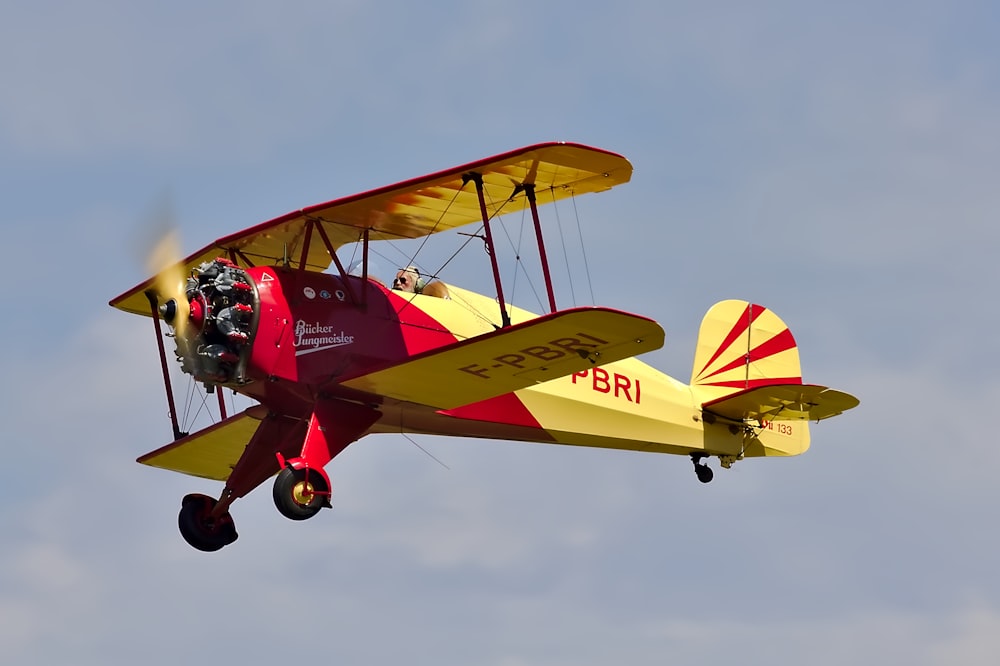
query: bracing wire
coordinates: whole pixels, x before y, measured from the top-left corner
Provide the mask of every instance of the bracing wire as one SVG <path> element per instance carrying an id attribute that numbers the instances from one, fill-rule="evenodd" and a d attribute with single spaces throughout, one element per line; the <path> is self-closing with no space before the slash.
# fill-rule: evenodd
<path id="1" fill-rule="evenodd" d="M 564 235 L 562 230 L 561 219 L 554 190 L 550 188 L 552 195 L 552 202 L 555 215 L 564 258 L 565 266 L 573 304 L 575 307 L 577 304 L 572 276 L 570 272 L 570 264 Z"/>
<path id="2" fill-rule="evenodd" d="M 409 255 L 401 249 L 390 238 L 381 238 L 385 243 L 402 257 L 402 265 L 398 267 L 402 269 L 414 264 L 429 238 L 434 234 L 462 190 L 458 189 L 454 193 L 452 199 L 442 211 L 432 227 L 423 237 L 417 249 Z M 390 264 L 395 263 L 391 258 L 369 245 L 369 251 Z M 426 276 L 432 278 L 438 278 L 439 273 L 457 253 L 457 251 L 442 267 Z M 355 263 L 359 245 L 355 244 L 351 259 L 351 265 Z M 422 269 L 421 273 L 426 273 Z"/>
<path id="3" fill-rule="evenodd" d="M 516 294 L 516 281 L 519 271 L 523 273 L 533 294 L 538 305 L 541 310 L 545 309 L 536 287 L 524 265 L 521 255 L 521 250 L 525 225 L 525 217 L 526 213 L 522 209 L 522 216 L 518 241 L 516 247 L 506 227 L 501 220 L 501 226 L 508 241 L 515 254 L 514 277 L 511 290 L 511 300 L 513 301 Z"/>
<path id="4" fill-rule="evenodd" d="M 465 242 L 443 262 L 439 268 L 435 271 L 434 276 L 440 274 L 465 248 L 473 238 L 482 238 L 481 233 L 484 229 L 484 225 L 480 225 L 475 234 L 470 234 Z M 500 215 L 503 208 L 510 199 L 508 199 L 496 209 L 490 217 L 490 222 Z M 491 252 L 489 247 L 486 248 L 487 253 Z M 493 204 L 492 199 L 489 203 Z"/>
<path id="5" fill-rule="evenodd" d="M 582 227 L 576 203 L 576 197 L 572 195 L 571 199 L 573 206 L 576 223 L 581 250 L 583 257 L 585 271 L 590 294 L 591 304 L 597 303 L 594 295 L 593 286 L 589 264 L 587 257 L 586 248 L 582 232 Z"/>
<path id="6" fill-rule="evenodd" d="M 190 424 L 190 414 L 192 406 L 194 393 L 193 388 L 194 387 L 193 380 L 189 380 L 188 385 L 188 389 L 186 393 L 186 398 L 180 422 L 183 430 Z"/>
<path id="7" fill-rule="evenodd" d="M 409 264 L 411 260 L 407 254 L 396 245 L 392 239 L 386 238 L 377 239 L 393 250 L 402 258 L 402 268 Z M 380 251 L 370 244 L 369 249 L 370 253 L 392 265 L 396 263 L 396 261 Z M 357 255 L 362 242 L 361 234 L 359 234 L 359 238 L 355 243 L 350 260 L 349 266 L 354 266 L 357 259 Z"/>
<path id="8" fill-rule="evenodd" d="M 421 451 L 447 470 L 451 471 L 451 468 L 410 437 L 407 433 L 400 431 L 401 435 Z"/>
<path id="9" fill-rule="evenodd" d="M 198 390 L 198 386 L 193 377 L 189 382 L 189 387 L 183 412 L 183 416 L 179 422 L 182 430 L 190 430 L 204 411 L 209 414 L 210 421 L 212 418 L 207 405 L 207 392 Z M 200 403 L 197 409 L 192 416 L 191 412 L 192 408 L 195 403 L 195 396 L 200 394 Z"/>
<path id="10" fill-rule="evenodd" d="M 444 219 L 445 215 L 454 203 L 461 190 L 456 190 L 451 200 L 442 212 L 430 231 L 424 235 L 419 245 L 412 255 L 408 255 L 395 244 L 391 239 L 386 238 L 380 239 L 405 259 L 402 268 L 414 264 L 426 243 Z M 427 277 L 437 279 L 447 266 L 466 248 L 473 238 L 479 238 L 484 240 L 482 233 L 485 225 L 480 225 L 474 234 L 463 234 L 469 237 L 435 270 L 428 273 L 424 267 L 420 272 Z M 506 226 L 501 222 L 501 227 L 516 255 L 516 261 L 522 263 L 521 270 L 525 271 L 525 276 L 536 299 L 541 307 L 541 300 L 528 272 L 524 269 L 519 250 L 511 238 Z M 512 196 L 495 208 L 490 216 L 491 221 L 497 218 L 502 214 L 502 210 L 514 197 Z M 389 263 L 393 263 L 391 259 L 370 245 L 369 252 Z M 358 245 L 355 245 L 351 259 L 351 266 L 357 259 Z M 514 276 L 516 281 L 518 265 L 516 263 Z M 496 205 L 494 201 L 490 199 L 490 206 Z M 412 297 L 403 307 L 412 302 Z M 492 248 L 486 247 L 487 254 Z"/>
<path id="11" fill-rule="evenodd" d="M 511 301 L 515 300 L 517 292 L 517 280 L 519 273 L 518 269 L 521 265 L 521 253 L 523 237 L 524 223 L 524 211 L 522 208 L 522 214 L 517 243 L 514 249 L 514 266 L 513 277 L 511 283 L 511 293 L 510 297 Z M 502 224 L 504 233 L 508 240 L 508 243 L 513 244 L 506 226 Z"/>
<path id="12" fill-rule="evenodd" d="M 517 278 L 519 273 L 523 273 L 530 289 L 534 295 L 540 310 L 544 309 L 537 291 L 529 273 L 526 268 L 523 260 L 521 252 L 524 245 L 524 236 L 527 210 L 523 208 L 520 222 L 517 242 L 517 246 L 515 252 L 515 267 L 511 290 L 511 301 L 514 302 L 517 296 Z"/>
<path id="13" fill-rule="evenodd" d="M 420 244 L 408 261 L 408 265 L 416 260 L 417 255 L 421 252 L 424 246 L 432 234 L 434 234 L 437 228 L 441 223 L 446 213 L 450 210 L 462 188 L 458 188 L 454 192 L 453 196 L 451 200 L 441 213 L 431 229 L 427 234 L 425 234 Z M 465 184 L 463 183 L 463 189 Z"/>

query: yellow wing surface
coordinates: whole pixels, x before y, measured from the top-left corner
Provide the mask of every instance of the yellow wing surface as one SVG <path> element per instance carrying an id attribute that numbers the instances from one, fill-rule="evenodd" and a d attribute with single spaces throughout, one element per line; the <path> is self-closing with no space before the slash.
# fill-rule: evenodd
<path id="1" fill-rule="evenodd" d="M 477 402 L 660 348 L 664 340 L 664 331 L 655 321 L 639 316 L 605 308 L 582 308 L 558 312 L 422 354 L 400 364 L 341 382 L 346 387 L 445 410 Z"/>
<path id="2" fill-rule="evenodd" d="M 184 272 L 222 255 L 241 265 L 276 265 L 286 258 L 308 270 L 321 271 L 331 266 L 331 253 L 344 244 L 358 242 L 366 229 L 372 240 L 417 238 L 483 220 L 473 173 L 482 179 L 488 216 L 519 212 L 529 204 L 522 186 L 533 184 L 539 204 L 591 192 L 598 192 L 629 181 L 633 169 L 626 158 L 614 153 L 573 143 L 544 143 L 527 147 L 404 182 L 302 209 L 218 240 L 183 260 Z M 154 287 L 152 278 L 110 301 L 112 307 L 147 316 L 151 310 L 143 292 Z"/>
<path id="3" fill-rule="evenodd" d="M 209 479 L 225 481 L 262 421 L 243 412 L 198 432 L 178 440 L 140 457 L 137 462 L 151 466 Z"/>

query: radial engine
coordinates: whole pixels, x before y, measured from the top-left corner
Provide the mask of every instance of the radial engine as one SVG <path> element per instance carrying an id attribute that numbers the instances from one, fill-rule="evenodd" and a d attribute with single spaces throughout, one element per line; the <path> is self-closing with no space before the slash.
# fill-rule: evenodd
<path id="1" fill-rule="evenodd" d="M 245 383 L 245 372 L 253 335 L 256 328 L 259 299 L 253 280 L 237 265 L 225 258 L 218 258 L 195 268 L 185 284 L 186 308 L 173 297 L 160 306 L 160 313 L 164 321 L 174 328 L 177 358 L 185 372 L 204 384 Z"/>

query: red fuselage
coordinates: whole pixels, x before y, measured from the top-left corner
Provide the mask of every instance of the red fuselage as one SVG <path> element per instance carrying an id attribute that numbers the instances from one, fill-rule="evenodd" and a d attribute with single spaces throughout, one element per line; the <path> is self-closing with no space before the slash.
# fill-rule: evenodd
<path id="1" fill-rule="evenodd" d="M 455 342 L 456 338 L 446 327 L 377 282 L 350 275 L 346 282 L 336 275 L 258 266 L 245 272 L 257 291 L 255 324 L 248 342 L 249 353 L 244 361 L 241 385 L 232 387 L 258 400 L 271 409 L 290 415 L 308 412 L 321 392 L 351 398 L 349 390 L 338 386 L 340 381 L 394 364 L 412 355 Z"/>

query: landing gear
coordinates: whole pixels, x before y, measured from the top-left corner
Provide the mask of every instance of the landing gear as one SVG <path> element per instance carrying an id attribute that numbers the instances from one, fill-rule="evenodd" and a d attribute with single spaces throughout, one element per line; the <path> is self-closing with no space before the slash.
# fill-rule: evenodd
<path id="1" fill-rule="evenodd" d="M 200 494 L 190 494 L 184 497 L 178 519 L 178 523 L 181 534 L 187 543 L 199 550 L 207 552 L 214 552 L 234 542 L 238 537 L 232 517 L 228 511 L 213 516 L 218 501 L 213 498 Z"/>
<path id="2" fill-rule="evenodd" d="M 702 483 L 708 483 L 712 481 L 714 477 L 713 470 L 700 460 L 708 457 L 708 454 L 698 453 L 692 453 L 691 458 L 698 480 Z"/>
<path id="3" fill-rule="evenodd" d="M 291 467 L 284 467 L 276 477 L 273 488 L 273 498 L 276 507 L 281 514 L 292 520 L 305 520 L 315 515 L 325 506 L 329 506 L 330 489 L 324 473 L 306 468 L 295 469 Z"/>

